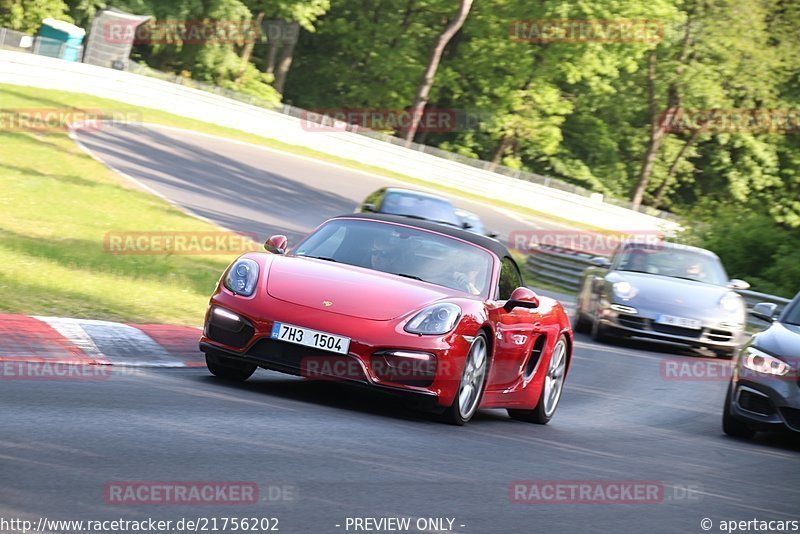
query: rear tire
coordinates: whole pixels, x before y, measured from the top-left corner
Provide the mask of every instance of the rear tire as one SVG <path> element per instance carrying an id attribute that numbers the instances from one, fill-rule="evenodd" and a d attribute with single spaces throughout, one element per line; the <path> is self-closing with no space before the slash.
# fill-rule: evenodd
<path id="1" fill-rule="evenodd" d="M 460 427 L 470 420 L 476 411 L 482 398 L 489 366 L 489 352 L 486 334 L 480 331 L 473 341 L 467 354 L 457 393 L 452 404 L 442 413 L 442 419 L 446 422 Z"/>
<path id="2" fill-rule="evenodd" d="M 206 354 L 206 364 L 209 371 L 215 376 L 222 379 L 231 381 L 242 382 L 246 381 L 256 370 L 258 366 L 215 354 Z"/>
<path id="3" fill-rule="evenodd" d="M 552 418 L 558 405 L 563 389 L 568 360 L 566 336 L 562 335 L 556 343 L 552 353 L 544 383 L 536 407 L 532 410 L 506 409 L 511 419 L 540 424 L 547 424 Z"/>
<path id="4" fill-rule="evenodd" d="M 727 391 L 723 412 L 722 423 L 723 431 L 728 435 L 732 437 L 743 438 L 748 439 L 753 437 L 756 432 L 744 422 L 738 419 L 731 413 L 730 409 L 732 396 L 733 385 L 732 382 Z"/>

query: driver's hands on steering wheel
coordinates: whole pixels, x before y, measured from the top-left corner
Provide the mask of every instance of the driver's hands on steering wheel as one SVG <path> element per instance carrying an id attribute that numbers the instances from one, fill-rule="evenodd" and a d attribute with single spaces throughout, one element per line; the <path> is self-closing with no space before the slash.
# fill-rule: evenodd
<path id="1" fill-rule="evenodd" d="M 468 292 L 474 295 L 480 294 L 480 291 L 474 284 L 470 279 L 468 275 L 460 272 L 455 272 L 453 276 L 454 281 L 463 289 Z"/>

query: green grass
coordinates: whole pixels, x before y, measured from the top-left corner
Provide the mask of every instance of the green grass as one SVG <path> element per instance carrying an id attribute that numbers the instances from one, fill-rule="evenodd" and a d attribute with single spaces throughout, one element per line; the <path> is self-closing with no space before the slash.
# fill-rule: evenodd
<path id="1" fill-rule="evenodd" d="M 235 254 L 208 256 L 171 255 L 112 255 L 103 247 L 106 232 L 153 230 L 197 232 L 218 231 L 216 227 L 188 216 L 156 197 L 129 187 L 116 176 L 77 148 L 66 134 L 1 133 L 2 156 L 0 162 L 0 312 L 81 317 L 137 322 L 150 322 L 201 325 L 206 302 L 221 272 Z M 0 93 L 0 108 L 9 106 Z"/>
<path id="2" fill-rule="evenodd" d="M 159 198 L 136 188 L 81 151 L 65 133 L 36 133 L 0 132 L 0 312 L 66 316 L 124 321 L 200 325 L 207 301 L 222 270 L 237 253 L 213 255 L 113 255 L 103 246 L 107 232 L 167 231 L 172 232 L 216 232 L 219 228 L 186 215 Z M 141 113 L 141 120 L 218 135 L 312 157 L 412 183 L 431 185 L 405 176 L 265 138 L 157 111 L 81 94 L 0 84 L 0 109 L 62 108 L 97 109 Z M 537 216 L 534 210 L 515 210 Z M 513 208 L 501 201 L 492 204 Z"/>

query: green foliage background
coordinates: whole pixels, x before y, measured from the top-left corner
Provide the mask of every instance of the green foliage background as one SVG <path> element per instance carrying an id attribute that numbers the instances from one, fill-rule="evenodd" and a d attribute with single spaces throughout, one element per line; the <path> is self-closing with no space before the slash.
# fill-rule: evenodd
<path id="1" fill-rule="evenodd" d="M 655 119 L 670 107 L 692 110 L 799 110 L 800 98 L 800 4 L 795 0 L 540 0 L 483 0 L 475 3 L 464 26 L 447 46 L 432 89 L 429 108 L 464 110 L 482 119 L 476 126 L 462 131 L 418 134 L 416 141 L 507 166 L 554 176 L 612 196 L 629 198 L 640 178 Z M 441 0 L 0 0 L 0 25 L 34 33 L 44 15 L 66 19 L 88 28 L 96 11 L 110 6 L 162 20 L 293 20 L 303 29 L 291 56 L 291 66 L 282 95 L 273 88 L 274 76 L 269 67 L 270 42 L 262 36 L 245 62 L 244 43 L 193 45 L 174 43 L 135 47 L 135 57 L 155 67 L 265 98 L 307 108 L 407 108 L 413 101 L 434 40 L 456 10 L 457 1 Z M 800 123 L 791 131 L 718 131 L 703 129 L 667 132 L 657 149 L 642 203 L 679 213 L 693 223 L 692 236 L 722 256 L 732 275 L 750 279 L 757 288 L 791 297 L 800 287 Z M 659 42 L 521 42 L 508 37 L 514 21 L 646 19 L 663 29 Z"/>

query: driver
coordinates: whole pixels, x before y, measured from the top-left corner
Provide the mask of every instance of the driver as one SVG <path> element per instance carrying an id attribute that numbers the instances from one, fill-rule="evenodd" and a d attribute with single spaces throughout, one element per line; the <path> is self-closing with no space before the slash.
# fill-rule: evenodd
<path id="1" fill-rule="evenodd" d="M 464 259 L 459 267 L 453 274 L 453 278 L 459 289 L 462 289 L 473 295 L 480 295 L 481 293 L 479 278 L 482 268 L 481 262 L 476 258 L 471 256 Z"/>
<path id="2" fill-rule="evenodd" d="M 385 272 L 397 272 L 400 255 L 400 244 L 398 239 L 390 234 L 381 234 L 374 239 L 370 254 L 370 264 L 373 269 Z"/>
<path id="3" fill-rule="evenodd" d="M 639 272 L 649 272 L 648 265 L 648 260 L 646 254 L 641 251 L 637 250 L 633 250 L 630 254 L 626 264 L 626 269 L 629 270 Z"/>
<path id="4" fill-rule="evenodd" d="M 706 278 L 706 274 L 699 262 L 696 262 L 686 267 L 685 276 L 692 279 L 697 280 L 703 280 Z"/>

